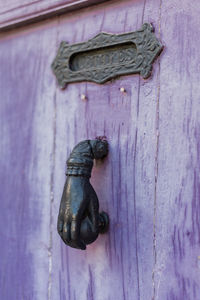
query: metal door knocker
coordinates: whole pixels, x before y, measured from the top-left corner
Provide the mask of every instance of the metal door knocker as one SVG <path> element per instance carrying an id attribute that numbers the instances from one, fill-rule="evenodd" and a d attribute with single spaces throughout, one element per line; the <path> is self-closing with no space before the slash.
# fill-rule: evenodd
<path id="1" fill-rule="evenodd" d="M 102 138 L 100 138 L 93 140 L 85 140 L 76 145 L 67 161 L 67 173 L 66 171 L 67 178 L 65 183 L 60 205 L 57 226 L 58 232 L 65 244 L 74 248 L 85 250 L 87 245 L 95 241 L 100 233 L 103 233 L 107 231 L 109 222 L 109 217 L 105 212 L 99 213 L 99 202 L 95 191 L 90 183 L 91 172 L 93 165 L 93 159 L 101 159 L 108 155 L 108 144 L 106 140 Z"/>

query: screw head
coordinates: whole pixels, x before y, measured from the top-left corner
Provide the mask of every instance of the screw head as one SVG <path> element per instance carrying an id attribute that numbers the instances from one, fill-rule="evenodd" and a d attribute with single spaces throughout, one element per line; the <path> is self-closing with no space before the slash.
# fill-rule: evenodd
<path id="1" fill-rule="evenodd" d="M 120 92 L 125 93 L 126 91 L 124 87 L 121 87 L 120 90 Z"/>
<path id="2" fill-rule="evenodd" d="M 87 98 L 85 94 L 81 94 L 81 100 L 86 100 Z"/>

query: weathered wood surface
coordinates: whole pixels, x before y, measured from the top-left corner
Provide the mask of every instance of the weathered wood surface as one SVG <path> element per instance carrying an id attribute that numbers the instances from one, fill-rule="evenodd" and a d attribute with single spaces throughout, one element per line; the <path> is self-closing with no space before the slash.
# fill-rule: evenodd
<path id="1" fill-rule="evenodd" d="M 199 154 L 200 146 L 200 89 L 199 85 L 200 75 L 198 71 L 199 63 L 199 50 L 200 22 L 199 15 L 200 7 L 198 1 L 191 2 L 187 1 L 180 3 L 171 1 L 163 1 L 161 12 L 161 37 L 167 45 L 161 61 L 159 83 L 160 88 L 159 105 L 159 131 L 158 154 L 158 172 L 155 205 L 156 203 L 155 246 L 156 259 L 154 271 L 155 287 L 155 299 L 165 299 L 169 300 L 182 299 L 200 299 L 200 174 L 200 158 Z"/>
<path id="2" fill-rule="evenodd" d="M 0 0 L 0 31 L 10 30 L 10 29 L 23 26 L 43 20 L 53 16 L 55 16 L 85 7 L 96 4 L 106 1 L 107 0 L 30 0 L 32 1 L 24 0 L 18 0 L 8 1 Z"/>
<path id="3" fill-rule="evenodd" d="M 113 1 L 58 18 L 41 25 L 2 36 L 0 49 L 1 125 L 1 201 L 0 236 L 1 240 L 0 281 L 0 299 L 44 299 L 111 300 L 115 299 L 166 300 L 199 300 L 200 294 L 199 161 L 200 110 L 199 63 L 199 25 L 198 2 L 186 0 L 181 2 L 148 0 L 144 1 Z M 165 45 L 164 53 L 154 65 L 153 77 L 145 81 L 137 76 L 125 76 L 102 85 L 91 83 L 70 84 L 64 92 L 56 86 L 50 67 L 60 41 L 78 42 L 87 40 L 101 31 L 120 33 L 138 29 L 145 22 L 153 22 L 157 34 Z M 60 239 L 56 231 L 57 214 L 65 178 L 65 161 L 74 145 L 85 138 L 93 138 L 100 135 L 106 135 L 110 145 L 110 154 L 104 164 L 95 165 L 92 177 L 92 183 L 98 194 L 101 208 L 109 212 L 111 220 L 109 233 L 101 237 L 84 252 L 66 247 Z M 85 94 L 88 100 L 82 102 L 80 94 Z M 125 87 L 126 93 L 120 93 L 120 87 Z"/>
<path id="4" fill-rule="evenodd" d="M 50 224 L 52 174 L 53 162 L 52 158 L 53 148 L 54 116 L 54 97 L 55 91 L 53 78 L 48 74 L 56 43 L 56 28 L 33 31 L 26 34 L 21 33 L 17 36 L 9 36 L 1 41 L 0 54 L 1 67 L 0 78 L 1 103 L 0 107 L 1 113 L 1 145 L 0 149 L 1 157 L 0 187 L 1 191 L 0 244 L 0 299 L 16 300 L 29 299 L 47 299 L 48 293 L 49 248 L 50 238 L 49 232 Z M 46 47 L 48 43 L 49 53 L 47 56 Z M 49 43 L 49 35 L 53 40 Z"/>

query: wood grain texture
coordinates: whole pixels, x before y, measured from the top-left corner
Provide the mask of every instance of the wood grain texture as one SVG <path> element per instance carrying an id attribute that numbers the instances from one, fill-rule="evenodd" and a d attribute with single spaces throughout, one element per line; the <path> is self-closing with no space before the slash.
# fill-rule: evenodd
<path id="1" fill-rule="evenodd" d="M 26 34 L 22 32 L 15 36 L 6 37 L 1 40 L 0 55 L 1 70 L 0 77 L 1 103 L 0 107 L 1 113 L 1 146 L 0 151 L 1 155 L 0 168 L 1 209 L 0 226 L 1 253 L 0 268 L 0 299 L 16 300 L 29 299 L 48 299 L 50 236 L 49 232 L 50 224 L 51 192 L 52 157 L 53 153 L 54 95 L 55 89 L 53 77 L 49 76 L 49 66 L 53 58 L 53 53 L 56 47 L 56 40 L 55 29 L 51 28 L 51 32 L 37 30 Z M 53 42 L 48 46 L 50 54 L 45 53 L 50 34 Z"/>
<path id="2" fill-rule="evenodd" d="M 75 144 L 84 139 L 91 138 L 101 135 L 106 135 L 110 145 L 110 154 L 104 165 L 97 165 L 93 171 L 92 180 L 93 185 L 99 197 L 101 208 L 110 214 L 111 221 L 109 234 L 99 237 L 96 243 L 88 247 L 87 251 L 83 252 L 68 248 L 60 241 L 56 232 L 53 233 L 52 284 L 52 298 L 56 299 L 58 292 L 60 299 L 133 299 L 148 299 L 149 295 L 153 295 L 152 275 L 154 263 L 153 247 L 154 197 L 154 177 L 156 146 L 157 72 L 155 68 L 154 77 L 149 81 L 145 81 L 136 76 L 125 77 L 100 85 L 90 83 L 70 84 L 64 92 L 57 90 L 57 108 L 55 180 L 55 199 L 60 199 L 65 179 L 64 172 L 66 159 Z M 144 20 L 145 8 L 155 16 L 156 23 L 159 16 L 159 6 L 156 11 L 152 1 L 147 5 L 136 2 L 126 2 L 122 4 L 118 2 L 95 9 L 86 10 L 84 14 L 77 14 L 69 18 L 60 18 L 58 40 L 65 40 L 71 43 L 87 40 L 101 31 L 119 33 L 139 29 L 144 21 L 149 21 L 148 17 Z M 81 94 L 86 94 L 88 101 L 81 101 Z M 120 92 L 120 87 L 125 87 L 126 94 Z M 58 208 L 56 204 L 53 214 L 56 217 Z M 54 229 L 58 218 L 54 217 Z"/>
<path id="3" fill-rule="evenodd" d="M 1 124 L 0 128 L 2 143 L 0 150 L 1 156 L 0 180 L 1 198 L 0 236 L 1 240 L 0 281 L 0 299 L 97 300 L 133 300 L 199 300 L 200 290 L 200 277 L 199 170 L 200 102 L 199 71 L 199 22 L 198 2 L 186 0 L 180 2 L 156 0 L 130 1 L 112 1 L 58 17 L 46 23 L 2 35 L 0 53 Z M 102 31 L 114 33 L 121 33 L 139 29 L 144 22 L 152 22 L 166 49 L 154 65 L 153 77 L 145 81 L 138 76 L 124 76 L 101 85 L 90 83 L 70 84 L 64 92 L 58 88 L 50 67 L 61 39 L 71 43 L 85 41 Z M 98 195 L 101 209 L 108 212 L 111 220 L 109 233 L 101 236 L 85 252 L 69 248 L 64 245 L 56 231 L 57 214 L 65 178 L 65 162 L 74 145 L 85 138 L 94 138 L 101 135 L 107 135 L 111 151 L 103 164 L 95 163 L 91 181 Z M 87 100 L 81 100 L 81 94 L 86 94 Z M 126 92 L 120 92 L 120 87 L 124 87 Z"/>
<path id="4" fill-rule="evenodd" d="M 2 0 L 0 0 L 0 32 L 5 31 L 12 29 L 18 28 L 25 25 L 30 24 L 56 16 L 75 10 L 85 7 L 103 2 L 109 0 L 34 0 L 30 1 L 24 0 L 18 0 L 6 2 Z"/>
<path id="5" fill-rule="evenodd" d="M 161 61 L 160 68 L 159 127 L 158 160 L 158 171 L 156 201 L 156 216 L 155 237 L 156 241 L 155 290 L 154 299 L 165 299 L 169 300 L 182 299 L 187 300 L 200 298 L 200 266 L 199 262 L 200 248 L 200 229 L 199 225 L 200 215 L 200 197 L 199 193 L 200 183 L 199 170 L 200 104 L 200 89 L 199 84 L 200 76 L 198 71 L 199 65 L 199 36 L 200 32 L 199 7 L 199 1 L 185 1 L 181 3 L 170 1 L 163 1 L 161 8 L 161 37 L 167 45 Z"/>

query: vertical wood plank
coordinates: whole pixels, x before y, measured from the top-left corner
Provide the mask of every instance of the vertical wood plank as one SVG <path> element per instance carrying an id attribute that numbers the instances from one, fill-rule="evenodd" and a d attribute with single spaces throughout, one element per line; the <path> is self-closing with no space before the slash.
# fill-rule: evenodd
<path id="1" fill-rule="evenodd" d="M 1 38 L 0 59 L 1 71 L 0 69 L 1 111 L 0 127 L 1 135 L 1 146 L 0 151 L 1 155 L 0 166 L 1 213 L 0 224 L 1 252 L 0 269 L 0 299 L 48 299 L 49 275 L 49 256 L 51 255 L 50 234 L 51 183 L 54 122 L 54 94 L 55 88 L 54 79 L 49 70 L 49 66 L 53 58 L 56 37 L 54 28 L 43 30 L 38 28 L 11 34 Z M 51 37 L 52 42 L 48 43 Z"/>
<path id="2" fill-rule="evenodd" d="M 97 300 L 106 299 L 145 299 L 153 294 L 152 274 L 154 265 L 153 243 L 154 209 L 154 194 L 156 142 L 157 68 L 155 64 L 154 76 L 148 81 L 143 81 L 137 76 L 128 76 L 108 82 L 102 86 L 91 83 L 82 83 L 70 84 L 65 91 L 57 90 L 57 122 L 56 133 L 55 198 L 58 202 L 54 204 L 54 227 L 56 228 L 58 209 L 65 178 L 64 172 L 66 159 L 75 144 L 84 139 L 91 138 L 101 135 L 106 135 L 110 145 L 110 155 L 104 164 L 95 166 L 91 181 L 99 197 L 101 208 L 109 212 L 111 220 L 110 230 L 109 234 L 102 236 L 84 252 L 66 247 L 60 239 L 56 231 L 53 237 L 52 300 L 57 298 L 59 293 L 60 299 L 93 299 Z M 159 4 L 155 10 L 155 5 L 151 0 L 149 3 L 124 1 L 123 5 L 117 2 L 92 8 L 60 19 L 58 41 L 65 40 L 71 43 L 87 40 L 101 31 L 117 33 L 136 30 L 146 21 L 156 21 L 159 17 Z M 85 94 L 89 98 L 85 101 L 81 101 L 81 94 Z M 126 93 L 120 93 L 120 87 L 125 87 Z M 151 11 L 151 18 L 147 15 Z"/>
<path id="3" fill-rule="evenodd" d="M 195 300 L 200 298 L 200 288 L 199 284 L 200 272 L 199 256 L 200 250 L 200 232 L 199 221 L 200 217 L 199 194 L 199 147 L 200 93 L 199 82 L 200 78 L 198 70 L 199 66 L 199 37 L 200 33 L 199 8 L 199 1 L 182 1 L 181 3 L 172 1 L 162 1 L 161 10 L 161 35 L 166 45 L 165 52 L 162 58 L 160 68 L 160 95 L 158 159 L 158 174 L 156 200 L 157 204 L 156 211 L 156 250 L 157 256 L 155 268 L 155 290 L 154 299 L 165 299 L 173 300 L 178 299 Z"/>

